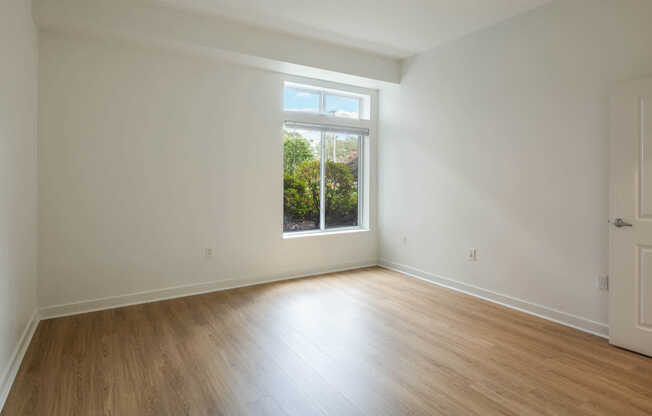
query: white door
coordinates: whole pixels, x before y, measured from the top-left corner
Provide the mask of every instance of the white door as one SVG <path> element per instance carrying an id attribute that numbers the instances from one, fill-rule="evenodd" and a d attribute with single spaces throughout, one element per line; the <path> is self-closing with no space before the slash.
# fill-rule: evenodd
<path id="1" fill-rule="evenodd" d="M 609 322 L 610 343 L 633 351 L 652 356 L 652 78 L 621 84 L 612 96 L 611 105 L 610 162 L 610 229 L 609 233 L 610 255 Z"/>

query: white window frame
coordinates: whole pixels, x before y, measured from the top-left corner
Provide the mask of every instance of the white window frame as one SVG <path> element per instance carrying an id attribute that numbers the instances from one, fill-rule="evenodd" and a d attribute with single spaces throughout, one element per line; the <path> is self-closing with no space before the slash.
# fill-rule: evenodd
<path id="1" fill-rule="evenodd" d="M 373 131 L 373 127 L 371 106 L 375 97 L 372 92 L 358 88 L 315 81 L 308 83 L 284 80 L 283 91 L 287 87 L 301 91 L 320 94 L 320 105 L 318 113 L 311 112 L 287 110 L 283 111 L 284 116 L 283 129 L 288 122 L 293 128 L 300 128 L 301 125 L 310 126 L 314 129 L 323 129 L 321 133 L 320 188 L 320 230 L 291 231 L 282 233 L 283 238 L 292 238 L 306 236 L 335 234 L 368 231 L 370 222 L 369 208 L 365 202 L 370 200 L 369 193 L 370 171 L 367 166 L 370 162 L 369 150 Z M 328 131 L 352 134 L 358 134 L 358 226 L 327 228 L 325 218 L 325 189 L 326 135 Z M 368 114 L 368 119 L 341 117 L 326 113 L 325 108 L 327 95 L 359 99 L 359 115 Z"/>
<path id="2" fill-rule="evenodd" d="M 286 113 L 295 114 L 310 114 L 333 118 L 339 124 L 340 120 L 351 120 L 370 121 L 371 117 L 371 96 L 368 94 L 362 94 L 357 92 L 321 87 L 314 85 L 307 85 L 299 83 L 285 81 L 284 87 L 290 88 L 302 92 L 319 95 L 319 107 L 317 112 L 297 110 L 285 110 Z M 331 114 L 326 111 L 326 96 L 338 97 L 358 100 L 358 117 L 342 117 Z"/>

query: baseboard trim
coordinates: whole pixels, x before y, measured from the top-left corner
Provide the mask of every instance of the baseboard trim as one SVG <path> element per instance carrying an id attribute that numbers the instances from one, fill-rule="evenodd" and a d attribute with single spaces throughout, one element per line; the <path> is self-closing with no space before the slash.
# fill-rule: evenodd
<path id="1" fill-rule="evenodd" d="M 30 344 L 39 322 L 39 313 L 38 309 L 35 309 L 17 343 L 7 366 L 4 370 L 0 379 L 0 413 L 3 408 L 21 364 L 25 354 Z"/>
<path id="2" fill-rule="evenodd" d="M 460 292 L 529 314 L 604 338 L 608 338 L 609 330 L 607 324 L 598 322 L 585 318 L 524 300 L 491 291 L 418 269 L 410 266 L 381 259 L 378 265 L 383 268 L 401 273 L 411 277 Z"/>
<path id="3" fill-rule="evenodd" d="M 294 279 L 376 266 L 376 262 L 344 265 L 313 272 L 283 275 L 275 277 L 240 279 L 231 279 L 195 284 L 178 286 L 134 293 L 76 302 L 40 308 L 40 316 L 42 320 L 74 315 L 152 302 L 208 293 L 225 290 Z"/>

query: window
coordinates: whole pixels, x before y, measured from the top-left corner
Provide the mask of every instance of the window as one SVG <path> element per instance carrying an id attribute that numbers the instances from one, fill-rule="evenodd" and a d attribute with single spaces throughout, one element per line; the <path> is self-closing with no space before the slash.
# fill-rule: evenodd
<path id="1" fill-rule="evenodd" d="M 369 105 L 369 96 L 286 83 L 284 96 L 287 119 L 283 128 L 284 176 L 284 194 L 283 231 L 286 235 L 292 233 L 310 233 L 361 228 L 364 224 L 364 183 L 365 141 L 369 135 L 369 129 L 359 119 Z"/>
<path id="2" fill-rule="evenodd" d="M 316 230 L 320 230 L 321 190 L 321 165 L 322 135 L 320 131 L 293 128 L 287 126 L 284 130 L 284 141 L 283 145 L 284 155 L 284 232 Z"/>
<path id="3" fill-rule="evenodd" d="M 284 94 L 284 110 L 287 112 L 299 112 L 316 114 L 342 118 L 347 118 L 363 120 L 370 120 L 370 98 L 368 95 L 346 92 L 291 83 L 286 83 Z"/>
<path id="4" fill-rule="evenodd" d="M 325 143 L 326 170 L 324 183 L 326 192 L 325 219 L 326 228 L 349 227 L 358 226 L 358 210 L 360 194 L 358 184 L 360 166 L 359 159 L 362 136 L 356 134 L 331 132 L 324 134 L 322 139 Z"/>

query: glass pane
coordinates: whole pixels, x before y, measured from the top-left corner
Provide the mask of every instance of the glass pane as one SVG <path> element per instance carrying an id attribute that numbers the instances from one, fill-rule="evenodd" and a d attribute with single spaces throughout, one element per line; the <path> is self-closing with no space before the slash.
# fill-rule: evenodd
<path id="1" fill-rule="evenodd" d="M 326 209 L 325 216 L 326 228 L 358 226 L 358 206 L 359 180 L 358 176 L 360 136 L 346 134 L 326 133 L 326 161 L 325 188 Z"/>
<path id="2" fill-rule="evenodd" d="M 349 97 L 334 95 L 326 95 L 326 113 L 339 117 L 352 118 L 358 119 L 360 111 L 360 99 L 353 97 Z"/>
<path id="3" fill-rule="evenodd" d="M 303 90 L 286 87 L 284 91 L 284 110 L 286 111 L 319 112 L 320 93 L 307 90 Z"/>
<path id="4" fill-rule="evenodd" d="M 320 165 L 321 153 L 321 133 L 317 131 L 285 128 L 284 133 L 284 232 L 302 231 L 320 229 L 320 181 L 321 169 Z"/>

